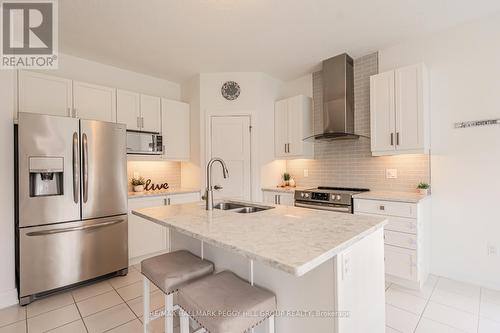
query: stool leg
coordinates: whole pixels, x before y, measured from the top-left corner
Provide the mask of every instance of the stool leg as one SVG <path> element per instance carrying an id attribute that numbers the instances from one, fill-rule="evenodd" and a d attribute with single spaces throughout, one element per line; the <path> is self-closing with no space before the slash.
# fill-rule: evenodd
<path id="1" fill-rule="evenodd" d="M 273 315 L 268 318 L 268 333 L 274 333 L 275 331 L 275 316 Z"/>
<path id="2" fill-rule="evenodd" d="M 144 323 L 143 325 L 144 329 L 144 333 L 147 333 L 150 320 L 150 290 L 149 281 L 144 275 L 143 278 L 143 305 Z"/>
<path id="3" fill-rule="evenodd" d="M 173 333 L 173 294 L 171 293 L 172 294 L 165 295 L 165 333 Z"/>
<path id="4" fill-rule="evenodd" d="M 179 310 L 180 320 L 180 333 L 189 333 L 189 316 L 182 308 Z"/>

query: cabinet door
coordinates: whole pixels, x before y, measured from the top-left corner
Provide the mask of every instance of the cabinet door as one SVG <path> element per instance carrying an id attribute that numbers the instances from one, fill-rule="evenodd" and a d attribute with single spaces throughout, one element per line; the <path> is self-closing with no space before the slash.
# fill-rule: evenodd
<path id="1" fill-rule="evenodd" d="M 287 150 L 289 155 L 298 156 L 303 154 L 303 116 L 304 102 L 301 95 L 288 99 L 288 117 L 287 121 L 288 125 L 288 145 Z"/>
<path id="2" fill-rule="evenodd" d="M 190 193 L 172 194 L 168 196 L 168 203 L 171 205 L 175 204 L 192 203 L 200 201 L 200 193 L 196 192 L 197 193 Z"/>
<path id="3" fill-rule="evenodd" d="M 160 206 L 164 205 L 164 198 L 158 197 L 160 198 L 136 198 L 128 200 L 129 212 L 128 216 L 129 220 L 129 258 L 135 258 L 144 256 L 166 250 L 167 246 L 166 228 L 147 220 L 132 214 L 131 211 L 137 209 Z"/>
<path id="4" fill-rule="evenodd" d="M 396 150 L 415 150 L 424 148 L 424 121 L 423 98 L 423 90 L 422 65 L 414 65 L 395 70 L 395 87 L 396 115 Z"/>
<path id="5" fill-rule="evenodd" d="M 371 126 L 371 149 L 374 154 L 395 151 L 395 110 L 394 87 L 394 71 L 390 71 L 370 77 L 370 104 Z"/>
<path id="6" fill-rule="evenodd" d="M 263 191 L 263 203 L 268 204 L 269 204 L 273 205 L 277 203 L 276 194 L 275 192 L 265 191 Z"/>
<path id="7" fill-rule="evenodd" d="M 286 157 L 287 155 L 289 139 L 288 126 L 288 100 L 282 100 L 275 103 L 275 153 L 276 157 Z"/>
<path id="8" fill-rule="evenodd" d="M 410 250 L 388 245 L 385 245 L 385 270 L 386 274 L 392 275 L 407 280 L 416 281 L 418 276 L 417 273 L 417 258 L 415 250 Z"/>
<path id="9" fill-rule="evenodd" d="M 71 116 L 72 102 L 72 81 L 67 79 L 26 71 L 19 71 L 18 87 L 19 91 L 19 112 L 35 113 L 59 116 Z"/>
<path id="10" fill-rule="evenodd" d="M 96 85 L 75 81 L 73 83 L 73 101 L 76 114 L 78 118 L 111 122 L 116 122 L 116 90 L 112 88 Z"/>
<path id="11" fill-rule="evenodd" d="M 145 131 L 154 132 L 161 132 L 161 98 L 157 97 L 145 95 L 140 95 L 140 105 L 142 121 L 142 126 L 141 130 Z"/>
<path id="12" fill-rule="evenodd" d="M 290 193 L 280 193 L 279 196 L 278 202 L 280 205 L 289 206 L 294 206 L 295 201 L 294 198 L 294 194 Z"/>
<path id="13" fill-rule="evenodd" d="M 132 92 L 121 90 L 117 90 L 117 122 L 126 124 L 128 130 L 140 130 L 140 94 Z"/>
<path id="14" fill-rule="evenodd" d="M 190 108 L 189 104 L 165 99 L 162 99 L 162 128 L 163 142 L 165 146 L 165 153 L 164 157 L 167 159 L 174 160 L 185 161 L 190 159 Z"/>

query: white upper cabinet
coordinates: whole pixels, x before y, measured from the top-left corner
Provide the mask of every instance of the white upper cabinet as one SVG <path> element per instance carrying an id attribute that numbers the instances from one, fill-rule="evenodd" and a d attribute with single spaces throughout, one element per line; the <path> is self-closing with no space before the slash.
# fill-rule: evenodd
<path id="1" fill-rule="evenodd" d="M 140 94 L 128 91 L 122 90 L 117 90 L 117 122 L 126 124 L 128 130 L 140 130 L 141 121 L 140 108 Z"/>
<path id="2" fill-rule="evenodd" d="M 427 71 L 423 63 L 402 68 L 372 76 L 370 81 L 371 93 L 370 111 L 371 115 L 371 148 L 373 156 L 404 154 L 427 153 L 429 149 L 428 92 Z"/>
<path id="3" fill-rule="evenodd" d="M 150 96 L 123 90 L 117 90 L 117 122 L 126 124 L 128 130 L 137 130 L 151 132 L 161 132 L 161 101 L 160 97 Z"/>
<path id="4" fill-rule="evenodd" d="M 162 99 L 161 106 L 162 113 L 161 118 L 163 141 L 165 148 L 164 158 L 171 160 L 186 161 L 190 159 L 190 108 L 189 104 L 165 99 Z"/>
<path id="5" fill-rule="evenodd" d="M 301 95 L 278 101 L 275 103 L 275 154 L 277 158 L 308 158 L 313 156 L 313 143 L 304 141 L 304 139 L 313 135 L 312 116 L 312 102 L 311 98 Z"/>
<path id="6" fill-rule="evenodd" d="M 116 89 L 92 84 L 77 81 L 73 81 L 73 105 L 76 113 L 76 117 L 84 119 L 105 121 L 110 122 L 116 122 Z"/>
<path id="7" fill-rule="evenodd" d="M 145 95 L 141 95 L 140 98 L 141 122 L 141 131 L 158 132 L 158 134 L 161 130 L 161 101 L 160 97 L 151 96 Z"/>
<path id="8" fill-rule="evenodd" d="M 72 116 L 72 81 L 67 79 L 47 75 L 28 71 L 19 71 L 18 85 L 19 97 L 19 112 L 36 113 L 59 116 Z"/>

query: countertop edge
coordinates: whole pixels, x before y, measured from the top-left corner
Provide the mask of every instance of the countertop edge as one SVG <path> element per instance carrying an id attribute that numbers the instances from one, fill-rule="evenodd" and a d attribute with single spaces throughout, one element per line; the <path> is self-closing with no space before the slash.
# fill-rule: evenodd
<path id="1" fill-rule="evenodd" d="M 421 195 L 417 193 L 407 192 L 409 193 L 401 192 L 376 191 L 365 192 L 353 195 L 353 199 L 372 200 L 392 202 L 397 202 L 417 204 L 423 201 L 430 199 L 432 195 Z M 409 195 L 414 196 L 413 198 L 407 197 L 399 197 L 402 195 Z"/>
<path id="2" fill-rule="evenodd" d="M 149 193 L 133 194 L 131 196 L 129 191 L 128 198 L 129 199 L 141 198 L 154 197 L 180 194 L 193 193 L 199 193 L 202 191 L 198 189 L 174 189 L 174 190 L 155 193 Z"/>

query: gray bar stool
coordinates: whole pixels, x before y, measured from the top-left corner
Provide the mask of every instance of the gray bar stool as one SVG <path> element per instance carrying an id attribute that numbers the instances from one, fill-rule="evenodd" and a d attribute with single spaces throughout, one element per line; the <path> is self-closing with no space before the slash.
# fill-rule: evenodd
<path id="1" fill-rule="evenodd" d="M 204 277 L 213 273 L 214 267 L 211 262 L 202 259 L 185 250 L 181 250 L 156 256 L 142 261 L 141 264 L 141 272 L 143 275 L 143 283 L 144 293 L 143 297 L 144 317 L 144 332 L 148 333 L 148 326 L 151 319 L 150 312 L 150 293 L 149 280 L 165 293 L 165 333 L 173 333 L 173 314 L 174 310 L 173 299 L 173 294 L 181 287 L 200 278 Z"/>
<path id="2" fill-rule="evenodd" d="M 276 309 L 276 298 L 274 294 L 268 291 L 250 284 L 229 271 L 224 271 L 217 274 L 208 276 L 183 287 L 179 291 L 178 296 L 179 310 L 181 322 L 180 333 L 189 333 L 189 316 L 199 323 L 203 327 L 196 332 L 224 333 L 242 333 L 262 323 L 267 319 L 268 332 L 274 332 L 274 320 Z"/>

